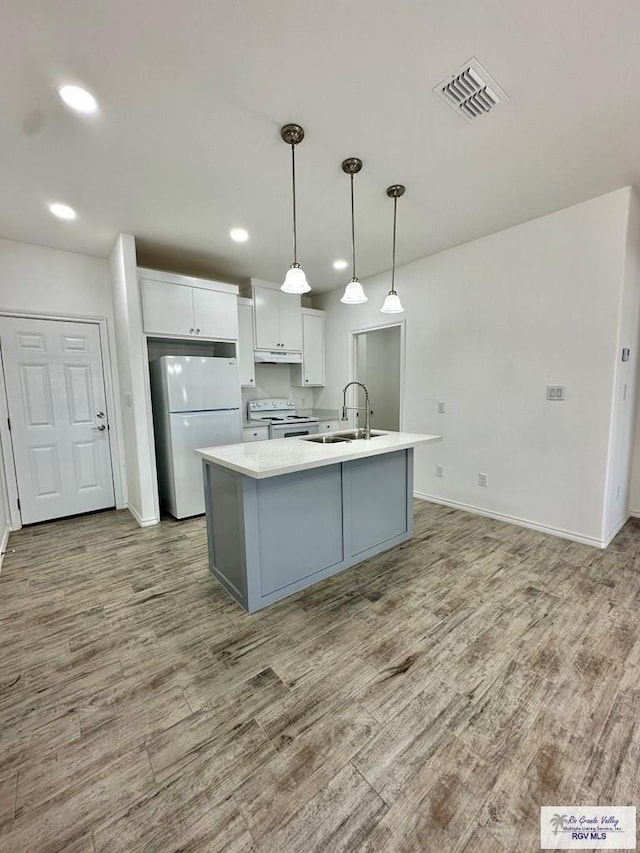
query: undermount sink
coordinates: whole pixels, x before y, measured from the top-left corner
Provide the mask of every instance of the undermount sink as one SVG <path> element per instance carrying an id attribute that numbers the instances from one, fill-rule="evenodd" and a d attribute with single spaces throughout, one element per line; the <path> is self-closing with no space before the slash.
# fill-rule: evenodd
<path id="1" fill-rule="evenodd" d="M 336 435 L 318 435 L 304 439 L 310 442 L 317 443 L 325 444 L 342 443 L 348 443 L 352 440 L 349 438 Z"/>
<path id="2" fill-rule="evenodd" d="M 364 440 L 363 430 L 351 430 L 346 432 L 336 433 L 335 432 L 334 437 L 348 440 Z M 370 434 L 370 438 L 386 435 L 385 431 L 371 430 Z"/>
<path id="3" fill-rule="evenodd" d="M 339 443 L 348 443 L 357 440 L 365 440 L 360 430 L 352 430 L 350 431 L 326 435 L 317 435 L 304 439 L 314 443 L 328 444 Z M 371 431 L 370 437 L 373 438 L 386 434 L 385 432 L 377 431 Z"/>

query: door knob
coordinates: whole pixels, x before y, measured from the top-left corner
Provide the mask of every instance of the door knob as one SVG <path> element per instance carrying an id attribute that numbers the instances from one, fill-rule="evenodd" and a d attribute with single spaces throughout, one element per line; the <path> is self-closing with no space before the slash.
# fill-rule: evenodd
<path id="1" fill-rule="evenodd" d="M 101 424 L 95 427 L 95 429 L 99 431 L 103 431 L 106 430 L 106 426 L 105 424 Z"/>

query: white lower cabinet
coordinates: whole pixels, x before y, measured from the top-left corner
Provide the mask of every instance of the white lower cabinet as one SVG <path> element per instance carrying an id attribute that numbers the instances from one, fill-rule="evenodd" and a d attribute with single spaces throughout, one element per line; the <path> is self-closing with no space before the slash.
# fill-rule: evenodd
<path id="1" fill-rule="evenodd" d="M 268 426 L 260 426 L 256 427 L 247 427 L 242 429 L 242 438 L 243 442 L 261 441 L 268 440 L 269 436 L 269 430 Z"/>

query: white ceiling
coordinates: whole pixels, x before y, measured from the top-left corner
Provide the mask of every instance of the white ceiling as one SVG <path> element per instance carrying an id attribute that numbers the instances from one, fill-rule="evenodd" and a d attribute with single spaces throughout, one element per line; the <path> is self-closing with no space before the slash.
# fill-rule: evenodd
<path id="1" fill-rule="evenodd" d="M 299 229 L 299 256 L 315 291 L 345 283 L 350 272 L 334 273 L 332 260 L 350 256 L 349 179 L 339 168 L 344 157 L 361 156 L 365 168 L 355 180 L 358 273 L 361 278 L 389 268 L 392 206 L 384 191 L 390 183 L 405 182 L 408 191 L 398 205 L 398 260 L 403 263 L 630 184 L 640 184 L 640 4 L 635 0 L 459 0 L 455 4 L 428 0 L 104 0 L 2 0 L 0 35 L 0 236 L 90 254 L 107 255 L 118 231 L 137 236 L 141 264 L 235 280 L 253 276 L 279 281 L 291 261 L 290 152 L 278 135 L 282 123 L 302 123 L 307 137 L 297 150 Z M 489 115 L 465 124 L 431 91 L 434 85 L 475 55 L 510 96 Z M 78 82 L 91 90 L 102 104 L 99 117 L 85 118 L 71 112 L 57 99 L 56 88 L 62 82 Z M 76 207 L 78 219 L 71 223 L 54 220 L 45 207 L 53 199 Z M 246 245 L 232 244 L 227 233 L 232 226 L 246 226 L 252 237 Z"/>

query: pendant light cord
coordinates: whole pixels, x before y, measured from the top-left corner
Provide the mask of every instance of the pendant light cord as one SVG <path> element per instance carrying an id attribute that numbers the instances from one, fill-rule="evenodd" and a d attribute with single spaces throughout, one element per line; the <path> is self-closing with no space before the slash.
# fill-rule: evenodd
<path id="1" fill-rule="evenodd" d="M 396 232 L 397 210 L 397 195 L 394 199 L 393 233 L 392 263 L 391 293 L 396 295 L 395 286 L 395 278 L 396 256 Z"/>
<path id="2" fill-rule="evenodd" d="M 351 183 L 351 217 L 352 221 L 351 225 L 352 235 L 352 280 L 356 280 L 355 239 L 355 225 L 354 202 L 354 175 L 352 171 L 350 175 Z"/>
<path id="3" fill-rule="evenodd" d="M 292 160 L 292 177 L 293 199 L 293 243 L 294 265 L 297 265 L 297 243 L 296 220 L 296 191 L 295 168 L 295 144 L 291 144 Z"/>

